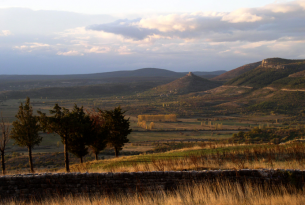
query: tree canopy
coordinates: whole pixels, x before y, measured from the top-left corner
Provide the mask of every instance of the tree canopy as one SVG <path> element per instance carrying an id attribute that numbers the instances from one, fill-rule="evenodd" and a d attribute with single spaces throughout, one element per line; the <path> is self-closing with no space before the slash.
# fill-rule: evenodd
<path id="1" fill-rule="evenodd" d="M 99 110 L 105 120 L 105 126 L 108 131 L 108 135 L 107 140 L 108 145 L 114 148 L 116 158 L 117 156 L 118 158 L 119 152 L 121 150 L 125 143 L 129 142 L 129 140 L 127 137 L 131 132 L 129 118 L 125 120 L 125 115 L 124 115 L 126 111 L 122 111 L 121 107 L 117 107 L 113 110 Z"/>
<path id="2" fill-rule="evenodd" d="M 81 164 L 83 161 L 83 157 L 89 153 L 88 150 L 88 145 L 92 144 L 93 140 L 94 140 L 93 125 L 89 115 L 85 113 L 83 107 L 77 107 L 77 105 L 75 105 L 71 113 L 71 120 L 72 120 L 75 127 L 75 131 L 71 134 L 70 139 L 70 143 L 68 149 L 69 152 L 73 154 L 77 157 L 80 158 Z"/>
<path id="3" fill-rule="evenodd" d="M 95 108 L 91 110 L 87 111 L 89 116 L 90 116 L 92 124 L 92 134 L 93 140 L 91 144 L 90 143 L 89 148 L 94 155 L 95 155 L 95 159 L 98 160 L 98 155 L 101 151 L 105 149 L 107 145 L 108 131 L 106 126 L 105 125 L 105 120 L 101 114 L 100 112 L 96 112 Z"/>
<path id="4" fill-rule="evenodd" d="M 61 138 L 64 145 L 64 150 L 65 164 L 66 172 L 70 172 L 69 163 L 69 155 L 68 157 L 69 143 L 73 135 L 77 130 L 77 125 L 73 119 L 73 116 L 69 110 L 63 107 L 61 107 L 57 104 L 56 103 L 54 107 L 51 111 L 50 109 L 50 114 L 54 115 L 52 116 L 46 116 L 46 114 L 39 111 L 41 124 L 44 131 L 48 131 L 50 133 L 54 133 L 58 134 Z"/>

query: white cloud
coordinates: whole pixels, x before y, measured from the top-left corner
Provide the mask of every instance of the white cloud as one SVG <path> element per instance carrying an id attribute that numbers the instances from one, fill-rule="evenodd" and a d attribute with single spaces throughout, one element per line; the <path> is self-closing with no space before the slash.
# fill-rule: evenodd
<path id="1" fill-rule="evenodd" d="M 268 6 L 262 7 L 266 10 L 268 10 L 274 13 L 288 13 L 301 11 L 305 9 L 305 1 L 303 0 L 299 1 L 295 1 L 287 3 L 281 4 L 282 3 L 277 3 L 266 5 Z"/>
<path id="2" fill-rule="evenodd" d="M 19 46 L 14 46 L 15 49 L 18 49 L 23 51 L 32 52 L 34 50 L 49 49 L 50 45 L 49 44 L 34 42 L 31 43 L 27 42 L 23 45 Z"/>
<path id="3" fill-rule="evenodd" d="M 127 55 L 132 54 L 131 49 L 127 48 L 127 46 L 120 46 L 118 50 L 117 48 L 118 53 L 121 55 Z"/>
<path id="4" fill-rule="evenodd" d="M 3 30 L 1 31 L 0 32 L 0 36 L 7 36 L 12 35 L 11 31 L 9 30 Z"/>
<path id="5" fill-rule="evenodd" d="M 229 14 L 222 17 L 222 21 L 226 21 L 232 23 L 252 22 L 255 22 L 263 20 L 263 17 L 259 16 L 255 15 L 257 14 L 252 14 L 250 9 L 241 9 L 230 13 Z"/>
<path id="6" fill-rule="evenodd" d="M 172 39 L 178 38 L 186 40 L 197 39 L 219 40 L 228 41 L 229 39 L 234 40 L 256 41 L 273 40 L 281 38 L 290 35 L 301 35 L 304 33 L 302 29 L 305 25 L 305 20 L 304 1 L 296 1 L 280 4 L 276 3 L 268 5 L 264 7 L 247 9 L 239 9 L 235 11 L 226 13 L 212 12 L 198 12 L 186 14 L 174 14 L 155 16 L 148 18 L 129 20 L 124 19 L 111 23 L 88 26 L 87 31 L 97 31 L 109 33 L 116 35 L 122 36 L 126 39 L 132 39 L 135 41 L 139 41 L 153 37 L 158 35 L 161 40 L 163 38 Z M 218 36 L 222 36 L 220 40 Z M 251 32 L 250 37 L 248 34 Z"/>
<path id="7" fill-rule="evenodd" d="M 75 39 L 84 40 L 103 39 L 110 41 L 113 40 L 123 40 L 121 39 L 123 38 L 118 35 L 111 33 L 101 31 L 89 30 L 88 30 L 84 27 L 78 27 L 76 28 L 64 30 L 65 31 L 61 32 L 56 33 L 58 39 L 71 39 L 71 38 Z"/>
<path id="8" fill-rule="evenodd" d="M 53 51 L 58 55 L 74 56 L 81 55 L 99 54 L 102 55 L 107 54 L 116 55 L 145 54 L 160 53 L 164 54 L 206 52 L 208 51 L 215 54 L 228 55 L 229 52 L 241 55 L 249 54 L 251 49 L 256 50 L 268 46 L 273 45 L 278 41 L 294 41 L 292 39 L 298 36 L 303 36 L 305 23 L 305 16 L 303 13 L 304 8 L 301 1 L 282 4 L 274 4 L 259 8 L 245 9 L 241 9 L 231 12 L 198 12 L 179 14 L 159 15 L 133 20 L 124 19 L 109 23 L 69 29 L 56 33 L 54 40 L 61 42 L 52 47 Z M 19 49 L 32 48 L 39 45 L 32 44 L 20 46 Z M 287 6 L 289 9 L 285 12 L 278 12 L 281 8 Z"/>
<path id="9" fill-rule="evenodd" d="M 185 14 L 180 15 L 176 14 L 171 14 L 169 15 L 164 16 L 160 16 L 153 18 L 151 18 L 141 19 L 140 22 L 134 24 L 134 25 L 138 25 L 143 28 L 153 29 L 157 29 L 162 32 L 178 31 L 183 32 L 183 31 L 195 29 L 197 26 L 195 17 Z"/>
<path id="10" fill-rule="evenodd" d="M 109 53 L 111 50 L 111 48 L 109 47 L 96 46 L 92 46 L 90 49 L 86 49 L 85 52 L 88 53 Z"/>
<path id="11" fill-rule="evenodd" d="M 61 51 L 57 52 L 57 55 L 70 56 L 82 56 L 85 54 L 78 52 L 80 51 L 73 50 L 69 50 L 71 51 L 63 52 L 59 52 Z"/>
<path id="12" fill-rule="evenodd" d="M 258 8 L 239 9 L 232 12 L 197 12 L 180 14 L 152 15 L 146 14 L 145 17 L 134 19 L 123 19 L 112 22 L 75 27 L 71 26 L 67 29 L 53 32 L 48 35 L 20 35 L 15 33 L 8 40 L 20 38 L 14 45 L 10 44 L 10 48 L 27 52 L 31 55 L 43 54 L 57 56 L 84 56 L 76 59 L 89 59 L 96 62 L 100 60 L 107 63 L 102 66 L 107 67 L 117 65 L 117 67 L 138 66 L 154 66 L 174 69 L 185 64 L 191 69 L 193 65 L 201 65 L 195 68 L 203 69 L 203 65 L 209 65 L 211 69 L 215 69 L 214 64 L 226 66 L 223 59 L 238 63 L 242 59 L 246 59 L 252 62 L 268 57 L 276 56 L 297 58 L 302 55 L 305 44 L 305 0 L 286 3 L 276 3 Z M 3 49 L 10 41 L 3 41 L 0 48 Z M 132 65 L 126 62 L 136 62 Z M 0 35 L 4 35 L 0 29 Z M 10 31 L 5 34 L 11 35 Z M 213 62 L 208 64 L 205 62 Z"/>

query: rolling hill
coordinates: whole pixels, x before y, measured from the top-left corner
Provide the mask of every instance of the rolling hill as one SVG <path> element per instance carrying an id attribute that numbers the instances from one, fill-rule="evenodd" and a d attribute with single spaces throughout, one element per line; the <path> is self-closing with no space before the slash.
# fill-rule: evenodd
<path id="1" fill-rule="evenodd" d="M 234 109 L 233 105 L 238 106 L 245 111 L 258 112 L 258 111 L 267 112 L 273 111 L 277 113 L 294 114 L 304 109 L 305 103 L 305 60 L 294 60 L 278 58 L 271 58 L 267 59 L 264 59 L 259 66 L 244 73 L 230 80 L 222 86 L 216 88 L 211 90 L 207 91 L 210 95 L 205 96 L 209 99 L 216 100 L 220 99 L 223 103 L 216 106 L 215 108 L 221 107 L 227 109 Z"/>
<path id="2" fill-rule="evenodd" d="M 256 68 L 244 73 L 243 74 L 228 81 L 225 85 L 232 86 L 247 86 L 255 88 L 262 88 L 268 86 L 272 84 L 276 81 L 278 81 L 277 88 L 282 86 L 278 80 L 283 79 L 295 73 L 305 70 L 305 60 L 292 60 L 277 58 L 272 58 L 270 59 L 266 59 L 262 61 L 261 65 Z M 283 87 L 288 81 L 296 79 L 289 78 L 284 81 Z"/>
<path id="3" fill-rule="evenodd" d="M 167 84 L 156 87 L 150 90 L 149 93 L 156 95 L 181 94 L 187 94 L 187 93 L 203 91 L 211 89 L 217 87 L 221 85 L 222 84 L 218 82 L 214 82 L 200 77 L 196 75 L 191 72 L 188 73 L 188 74 L 183 77 L 176 80 Z"/>

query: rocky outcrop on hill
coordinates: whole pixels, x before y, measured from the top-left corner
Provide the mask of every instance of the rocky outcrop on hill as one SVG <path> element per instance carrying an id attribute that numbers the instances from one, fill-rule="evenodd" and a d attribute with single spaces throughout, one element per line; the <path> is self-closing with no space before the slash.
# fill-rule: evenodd
<path id="1" fill-rule="evenodd" d="M 261 66 L 267 68 L 284 69 L 286 69 L 291 68 L 297 66 L 294 64 L 299 63 L 304 63 L 304 60 L 293 60 L 278 58 L 268 58 L 263 60 Z"/>

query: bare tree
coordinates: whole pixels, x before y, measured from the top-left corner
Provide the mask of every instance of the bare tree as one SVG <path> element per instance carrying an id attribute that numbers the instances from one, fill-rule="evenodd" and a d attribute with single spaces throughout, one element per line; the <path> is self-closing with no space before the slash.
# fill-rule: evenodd
<path id="1" fill-rule="evenodd" d="M 0 148 L 2 160 L 2 174 L 5 175 L 5 157 L 4 159 L 5 150 L 10 138 L 10 126 L 8 122 L 6 121 L 5 120 L 1 111 L 0 120 L 0 127 L 1 131 L 0 140 Z"/>

